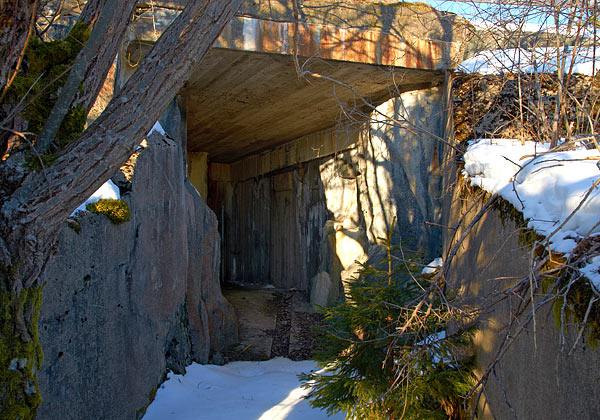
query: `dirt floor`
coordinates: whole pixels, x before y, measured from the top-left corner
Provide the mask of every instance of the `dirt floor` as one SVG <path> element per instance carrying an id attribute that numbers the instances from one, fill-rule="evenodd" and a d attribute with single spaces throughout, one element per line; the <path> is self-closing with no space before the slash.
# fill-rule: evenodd
<path id="1" fill-rule="evenodd" d="M 294 290 L 278 290 L 271 288 L 236 287 L 228 287 L 223 290 L 224 295 L 234 307 L 238 321 L 240 343 L 225 350 L 222 355 L 225 362 L 240 360 L 266 360 L 276 357 L 287 357 L 293 360 L 305 360 L 311 358 L 315 342 L 313 328 L 321 322 L 322 317 L 312 306 L 308 301 L 308 293 Z"/>

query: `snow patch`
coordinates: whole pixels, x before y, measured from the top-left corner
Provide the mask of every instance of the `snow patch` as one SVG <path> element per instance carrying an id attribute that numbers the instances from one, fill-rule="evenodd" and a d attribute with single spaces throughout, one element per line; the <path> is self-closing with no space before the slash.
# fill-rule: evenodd
<path id="1" fill-rule="evenodd" d="M 573 150 L 549 152 L 549 145 L 538 143 L 507 139 L 478 139 L 471 142 L 464 156 L 465 163 L 464 173 L 469 179 L 471 184 L 492 193 L 497 193 L 523 213 L 523 217 L 528 221 L 528 226 L 540 234 L 547 237 L 556 232 L 550 239 L 550 247 L 553 251 L 568 254 L 575 248 L 578 240 L 586 236 L 600 234 L 600 226 L 596 226 L 600 212 L 600 188 L 591 186 L 600 178 L 600 172 L 597 164 L 600 159 L 600 152 L 580 146 Z M 589 266 L 581 271 L 593 276 L 596 272 L 596 281 L 589 277 L 593 284 L 600 290 L 600 275 L 598 271 L 600 261 L 595 256 Z M 571 216 L 572 212 L 578 207 L 590 189 L 592 190 L 589 196 L 577 211 Z"/>
<path id="2" fill-rule="evenodd" d="M 149 136 L 155 131 L 164 136 L 165 135 L 166 135 L 165 131 L 159 121 L 156 121 L 156 122 L 150 131 L 148 132 L 147 136 Z"/>
<path id="3" fill-rule="evenodd" d="M 168 374 L 168 380 L 161 385 L 154 401 L 148 408 L 143 420 L 163 420 L 167 419 L 192 420 L 255 419 L 262 420 L 323 420 L 327 419 L 340 420 L 345 417 L 339 413 L 329 418 L 325 411 L 312 408 L 304 397 L 309 391 L 301 387 L 297 377 L 298 373 L 314 371 L 317 367 L 317 363 L 313 361 L 293 361 L 283 358 L 278 358 L 261 362 L 235 362 L 222 366 L 193 364 L 187 367 L 187 373 L 183 375 Z"/>
<path id="4" fill-rule="evenodd" d="M 580 269 L 581 274 L 588 278 L 597 290 L 600 291 L 600 256 L 595 256 L 590 259 L 587 265 Z"/>
<path id="5" fill-rule="evenodd" d="M 431 274 L 440 269 L 440 268 L 443 264 L 443 258 L 439 257 L 433 260 L 423 268 L 421 274 Z"/>
<path id="6" fill-rule="evenodd" d="M 86 206 L 91 203 L 95 203 L 101 199 L 120 199 L 120 195 L 119 188 L 110 180 L 108 180 L 93 194 L 82 204 L 73 211 L 72 215 L 78 212 L 83 211 L 87 211 Z"/>
<path id="7" fill-rule="evenodd" d="M 572 73 L 578 73 L 586 75 L 592 75 L 600 69 L 600 47 L 580 47 L 574 52 L 572 47 L 565 47 L 566 50 L 554 48 L 537 48 L 530 50 L 519 48 L 482 51 L 458 65 L 458 69 L 467 73 L 496 74 L 503 73 L 551 73 L 557 71 L 557 55 L 565 55 L 565 71 L 569 71 L 573 63 Z"/>

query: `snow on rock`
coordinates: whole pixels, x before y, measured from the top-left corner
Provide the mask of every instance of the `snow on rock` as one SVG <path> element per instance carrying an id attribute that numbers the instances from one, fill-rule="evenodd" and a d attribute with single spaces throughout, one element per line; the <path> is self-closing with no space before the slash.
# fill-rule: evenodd
<path id="1" fill-rule="evenodd" d="M 119 188 L 110 180 L 106 181 L 99 189 L 74 211 L 73 211 L 72 215 L 80 211 L 86 211 L 86 205 L 90 203 L 94 203 L 102 199 L 120 199 L 120 195 Z"/>
<path id="2" fill-rule="evenodd" d="M 152 128 L 148 133 L 147 136 L 149 136 L 155 131 L 156 131 L 162 135 L 166 135 L 165 132 L 165 131 L 159 121 L 156 121 L 156 122 Z"/>
<path id="3" fill-rule="evenodd" d="M 579 147 L 575 150 L 550 152 L 547 144 L 506 139 L 479 139 L 471 142 L 464 156 L 465 163 L 464 174 L 469 177 L 471 184 L 492 193 L 497 193 L 522 212 L 530 227 L 543 236 L 549 237 L 571 214 L 580 204 L 587 193 L 600 176 L 600 171 L 597 163 L 600 159 L 599 151 Z M 550 239 L 550 247 L 553 251 L 569 254 L 577 244 L 576 240 L 586 236 L 600 234 L 600 226 L 596 226 L 600 212 L 600 188 L 596 186 L 583 204 Z M 598 271 L 600 259 L 581 272 L 589 273 L 588 278 L 600 289 L 600 275 Z M 595 273 L 599 280 L 591 280 Z"/>
<path id="4" fill-rule="evenodd" d="M 480 52 L 457 66 L 459 70 L 469 73 L 494 74 L 510 72 L 515 73 L 519 72 L 528 73 L 551 73 L 557 71 L 557 53 L 563 54 L 563 49 L 549 48 L 537 48 L 530 50 L 520 48 L 512 49 L 490 50 Z M 576 50 L 572 73 L 592 75 L 600 69 L 600 47 L 581 47 Z M 565 71 L 569 71 L 573 60 L 573 52 L 572 47 L 566 47 Z"/>
<path id="5" fill-rule="evenodd" d="M 439 257 L 433 260 L 423 268 L 421 274 L 431 274 L 438 270 L 443 264 L 443 258 Z"/>
<path id="6" fill-rule="evenodd" d="M 304 361 L 296 362 L 283 358 L 277 358 L 268 361 L 260 362 L 235 362 L 222 366 L 193 364 L 188 367 L 186 375 L 177 375 L 170 373 L 167 381 L 162 384 L 157 393 L 154 401 L 148 408 L 143 420 L 225 420 L 229 419 L 286 420 L 306 420 L 344 419 L 343 415 L 339 413 L 330 417 L 323 411 L 311 407 L 303 398 L 309 390 L 300 388 L 301 384 L 296 376 L 300 373 L 315 370 L 318 365 L 313 361 Z"/>

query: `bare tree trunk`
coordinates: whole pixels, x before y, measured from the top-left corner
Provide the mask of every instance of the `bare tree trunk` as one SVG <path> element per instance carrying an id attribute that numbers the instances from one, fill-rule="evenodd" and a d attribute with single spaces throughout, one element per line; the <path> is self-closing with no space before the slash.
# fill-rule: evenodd
<path id="1" fill-rule="evenodd" d="M 112 64 L 121 46 L 129 23 L 131 22 L 137 1 L 127 0 L 121 2 L 118 8 L 116 17 L 112 19 L 107 30 L 103 35 L 103 42 L 100 48 L 92 58 L 85 75 L 85 83 L 83 92 L 75 99 L 73 105 L 82 105 L 88 112 L 92 107 L 101 89 Z M 88 24 L 94 24 L 97 18 L 97 13 L 93 15 L 91 11 L 92 6 L 88 10 L 88 5 L 96 5 L 96 9 L 104 7 L 108 0 L 96 0 L 87 2 L 80 18 L 81 22 Z"/>
<path id="2" fill-rule="evenodd" d="M 189 3 L 184 10 L 158 41 L 154 48 L 123 88 L 113 99 L 99 118 L 49 167 L 38 173 L 34 172 L 18 177 L 9 195 L 0 198 L 0 296 L 2 307 L 15 308 L 0 313 L 0 349 L 11 349 L 0 354 L 0 383 L 9 385 L 0 387 L 0 413 L 18 413 L 14 418 L 34 419 L 40 402 L 35 373 L 39 369 L 41 357 L 37 340 L 37 315 L 41 293 L 42 273 L 54 247 L 59 229 L 66 217 L 112 175 L 128 158 L 181 87 L 240 5 L 243 0 L 197 0 Z M 0 164 L 6 167 L 20 168 L 16 154 Z"/>

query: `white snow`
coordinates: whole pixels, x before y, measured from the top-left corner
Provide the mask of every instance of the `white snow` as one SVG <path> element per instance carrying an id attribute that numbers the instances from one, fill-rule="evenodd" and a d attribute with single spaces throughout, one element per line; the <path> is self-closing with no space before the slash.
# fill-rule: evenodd
<path id="1" fill-rule="evenodd" d="M 102 199 L 120 199 L 120 195 L 119 188 L 110 180 L 105 183 L 82 204 L 73 211 L 72 215 L 80 211 L 86 211 L 86 205 L 90 203 L 94 203 Z"/>
<path id="2" fill-rule="evenodd" d="M 563 49 L 551 48 L 537 48 L 530 50 L 519 48 L 491 50 L 481 52 L 463 62 L 458 66 L 459 70 L 469 73 L 494 74 L 508 72 L 515 73 L 519 72 L 528 73 L 551 73 L 557 71 L 557 54 L 563 54 Z M 573 47 L 566 47 L 564 71 L 570 71 L 574 57 L 572 72 L 588 75 L 592 75 L 600 69 L 600 47 L 579 47 L 573 55 Z"/>
<path id="3" fill-rule="evenodd" d="M 156 121 L 156 122 L 152 128 L 148 133 L 147 136 L 149 136 L 155 131 L 156 131 L 162 135 L 165 135 L 165 131 L 159 121 Z"/>
<path id="4" fill-rule="evenodd" d="M 433 260 L 423 268 L 421 274 L 431 274 L 438 270 L 443 264 L 443 258 L 439 257 Z"/>
<path id="5" fill-rule="evenodd" d="M 580 146 L 573 150 L 554 152 L 548 152 L 549 146 L 545 144 L 507 139 L 478 139 L 471 142 L 464 156 L 465 163 L 464 174 L 469 177 L 471 184 L 482 188 L 491 193 L 497 193 L 522 212 L 530 227 L 543 236 L 548 237 L 567 220 L 573 211 L 577 208 L 600 175 L 600 171 L 597 165 L 600 155 L 598 151 Z M 595 187 L 583 204 L 570 218 L 550 239 L 550 249 L 556 252 L 569 254 L 577 244 L 577 240 L 586 236 L 600 234 L 600 226 L 595 225 L 600 221 L 600 189 Z M 581 271 L 600 291 L 600 258 L 594 258 Z"/>
<path id="6" fill-rule="evenodd" d="M 183 375 L 168 374 L 168 380 L 161 385 L 154 401 L 149 407 L 143 420 L 284 420 L 309 420 L 344 419 L 344 415 L 338 414 L 328 417 L 325 411 L 312 408 L 303 397 L 309 390 L 299 388 L 301 384 L 297 377 L 298 373 L 314 371 L 318 365 L 313 361 L 302 361 L 296 362 L 283 358 L 278 358 L 261 362 L 235 362 L 222 366 L 193 364 L 187 367 L 187 373 Z"/>
<path id="7" fill-rule="evenodd" d="M 554 28 L 552 28 L 548 25 L 544 25 L 530 22 L 506 22 L 489 19 L 480 19 L 475 18 L 468 20 L 476 29 L 490 31 L 490 30 L 501 31 L 513 31 L 530 32 L 549 31 L 553 31 Z"/>

